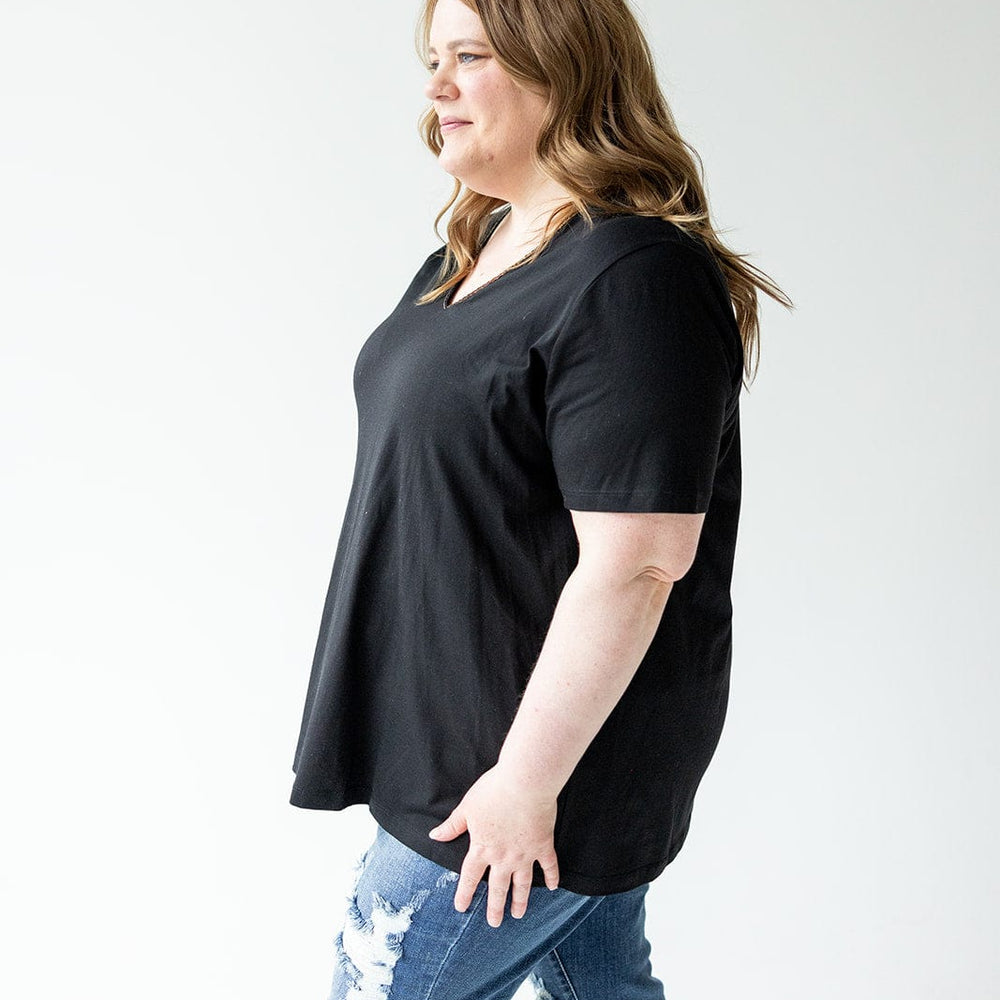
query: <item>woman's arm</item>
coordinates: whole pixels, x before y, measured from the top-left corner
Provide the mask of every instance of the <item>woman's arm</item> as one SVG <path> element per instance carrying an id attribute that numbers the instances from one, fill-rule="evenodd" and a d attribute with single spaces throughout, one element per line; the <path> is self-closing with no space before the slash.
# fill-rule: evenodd
<path id="1" fill-rule="evenodd" d="M 543 645 L 496 764 L 473 785 L 445 822 L 430 833 L 437 839 L 450 840 L 468 830 L 471 841 L 455 896 L 456 910 L 465 911 L 488 865 L 490 869 L 487 921 L 499 927 L 511 882 L 511 916 L 522 917 L 526 911 L 534 861 L 538 859 L 550 889 L 558 885 L 558 867 L 553 842 L 557 795 L 630 682 L 648 648 L 659 623 L 673 582 L 681 578 L 693 562 L 704 514 L 596 512 L 571 511 L 579 543 L 579 562 L 564 585 Z"/>

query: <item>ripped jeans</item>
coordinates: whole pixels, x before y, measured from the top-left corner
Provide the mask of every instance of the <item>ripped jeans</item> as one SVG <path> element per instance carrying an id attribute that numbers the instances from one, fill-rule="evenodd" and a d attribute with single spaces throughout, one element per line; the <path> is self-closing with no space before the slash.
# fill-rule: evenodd
<path id="1" fill-rule="evenodd" d="M 355 884 L 349 896 L 343 928 L 336 937 L 337 963 L 329 1000 L 510 1000 L 525 979 L 530 979 L 539 1000 L 664 1000 L 663 984 L 651 974 L 650 947 L 644 932 L 646 884 L 627 892 L 603 896 L 580 895 L 560 888 L 532 887 L 526 914 L 518 920 L 510 916 L 509 897 L 501 925 L 493 929 L 484 917 L 488 884 L 481 882 L 466 913 L 453 909 L 457 874 L 415 853 L 378 826 L 374 842 L 357 863 Z"/>

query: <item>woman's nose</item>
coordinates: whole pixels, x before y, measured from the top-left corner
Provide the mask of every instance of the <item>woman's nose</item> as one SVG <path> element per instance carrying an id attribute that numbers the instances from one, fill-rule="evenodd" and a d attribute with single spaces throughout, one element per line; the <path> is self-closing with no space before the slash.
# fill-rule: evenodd
<path id="1" fill-rule="evenodd" d="M 425 86 L 425 94 L 428 99 L 435 100 L 439 97 L 454 97 L 457 90 L 449 72 L 440 64 L 430 77 Z"/>

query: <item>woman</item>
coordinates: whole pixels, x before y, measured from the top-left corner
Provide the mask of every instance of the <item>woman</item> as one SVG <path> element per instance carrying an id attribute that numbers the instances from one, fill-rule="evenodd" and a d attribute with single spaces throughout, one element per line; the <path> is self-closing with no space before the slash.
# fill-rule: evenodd
<path id="1" fill-rule="evenodd" d="M 757 342 L 757 288 L 790 306 L 777 287 L 721 245 L 712 228 L 694 162 L 659 91 L 647 45 L 624 0 L 425 0 L 417 40 L 430 72 L 422 137 L 456 183 L 447 243 L 427 258 L 393 312 L 366 340 L 353 373 L 358 410 L 358 459 L 320 629 L 295 760 L 293 805 L 334 810 L 365 802 L 378 823 L 376 839 L 360 862 L 342 934 L 331 1000 L 349 996 L 484 1000 L 508 998 L 529 975 L 543 998 L 663 998 L 643 931 L 645 891 L 680 849 L 688 831 L 694 793 L 718 742 L 725 713 L 731 652 L 729 592 L 740 498 L 738 402 Z"/>

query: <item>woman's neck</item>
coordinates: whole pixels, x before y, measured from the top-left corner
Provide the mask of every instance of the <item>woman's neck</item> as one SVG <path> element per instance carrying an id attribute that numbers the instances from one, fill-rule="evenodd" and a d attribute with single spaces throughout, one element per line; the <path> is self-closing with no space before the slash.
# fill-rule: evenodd
<path id="1" fill-rule="evenodd" d="M 555 211 L 570 200 L 569 192 L 554 181 L 546 179 L 522 198 L 510 199 L 510 210 L 497 228 L 497 233 L 502 235 L 502 242 L 512 248 L 524 247 L 527 251 L 540 241 L 550 218 Z"/>

